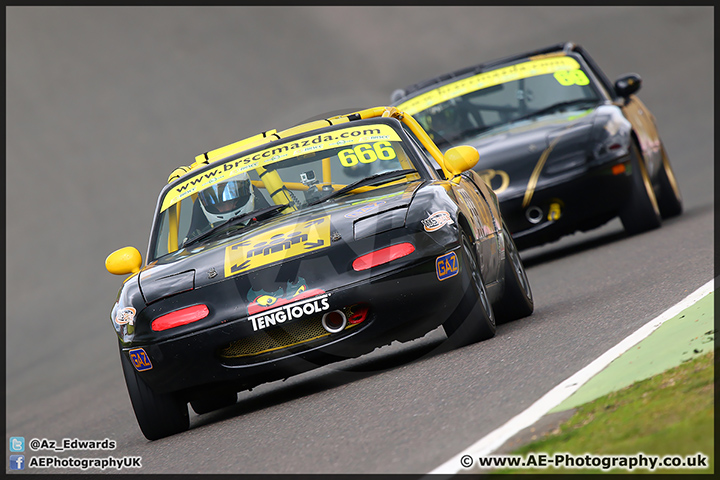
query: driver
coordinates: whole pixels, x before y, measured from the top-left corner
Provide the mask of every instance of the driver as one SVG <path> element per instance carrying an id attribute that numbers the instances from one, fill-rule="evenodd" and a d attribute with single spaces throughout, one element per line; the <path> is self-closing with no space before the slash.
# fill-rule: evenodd
<path id="1" fill-rule="evenodd" d="M 233 216 L 250 212 L 254 209 L 255 203 L 255 193 L 248 176 L 245 172 L 228 181 L 215 184 L 199 192 L 198 197 L 199 203 L 204 214 L 210 224 L 214 224 L 228 219 Z"/>
<path id="2" fill-rule="evenodd" d="M 446 140 L 457 136 L 461 131 L 460 118 L 454 107 L 446 107 L 444 108 L 438 108 L 437 111 L 433 112 L 429 118 L 429 125 L 432 130 Z"/>

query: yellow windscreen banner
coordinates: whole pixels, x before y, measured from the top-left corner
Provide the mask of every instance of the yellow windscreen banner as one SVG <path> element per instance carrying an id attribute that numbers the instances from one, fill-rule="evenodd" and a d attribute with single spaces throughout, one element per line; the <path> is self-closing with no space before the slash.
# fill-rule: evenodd
<path id="1" fill-rule="evenodd" d="M 275 263 L 282 262 L 291 258 L 326 248 L 330 246 L 330 216 L 329 215 L 296 224 L 276 228 L 254 236 L 250 239 L 232 245 L 226 248 L 224 273 L 225 277 L 229 277 Z"/>
<path id="2" fill-rule="evenodd" d="M 161 213 L 177 202 L 214 184 L 219 183 L 241 173 L 271 164 L 286 159 L 301 155 L 327 150 L 345 145 L 351 145 L 384 140 L 391 141 L 400 141 L 399 135 L 390 126 L 383 124 L 361 126 L 321 133 L 291 142 L 274 144 L 260 151 L 223 163 L 181 182 L 168 191 L 161 204 Z"/>
<path id="3" fill-rule="evenodd" d="M 400 104 L 397 108 L 412 115 L 433 106 L 468 93 L 515 80 L 546 74 L 550 74 L 557 71 L 577 69 L 581 67 L 574 58 L 566 56 L 559 56 L 525 62 L 482 73 L 447 84 L 420 95 Z"/>

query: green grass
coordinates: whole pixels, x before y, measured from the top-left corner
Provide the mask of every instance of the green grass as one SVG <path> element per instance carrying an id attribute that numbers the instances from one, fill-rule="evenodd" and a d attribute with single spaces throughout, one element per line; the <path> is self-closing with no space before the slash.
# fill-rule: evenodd
<path id="1" fill-rule="evenodd" d="M 646 469 L 633 469 L 631 473 L 714 473 L 714 351 L 651 378 L 644 380 L 580 406 L 573 417 L 543 438 L 520 448 L 511 454 L 516 455 L 545 452 L 551 455 L 558 452 L 566 452 L 576 455 L 635 455 L 641 452 L 646 455 L 693 455 L 699 452 L 708 456 L 708 469 L 657 469 L 653 471 Z M 549 469 L 496 470 L 492 473 L 602 473 L 600 469 Z M 609 473 L 629 473 L 624 469 L 613 469 Z"/>

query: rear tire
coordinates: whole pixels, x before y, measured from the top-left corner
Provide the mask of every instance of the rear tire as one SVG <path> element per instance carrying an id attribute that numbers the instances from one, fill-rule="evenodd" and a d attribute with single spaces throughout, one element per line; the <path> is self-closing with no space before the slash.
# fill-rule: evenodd
<path id="1" fill-rule="evenodd" d="M 506 252 L 504 267 L 505 283 L 503 296 L 500 302 L 494 306 L 495 315 L 498 323 L 502 323 L 529 316 L 534 311 L 534 302 L 531 287 L 521 259 L 519 253 L 513 240 L 503 222 L 502 234 L 504 237 Z"/>
<path id="2" fill-rule="evenodd" d="M 155 440 L 185 431 L 189 428 L 189 419 L 187 403 L 176 395 L 155 393 L 138 374 L 125 354 L 121 350 L 120 354 L 123 371 L 128 391 L 137 420 L 143 435 L 150 440 Z"/>
<path id="3" fill-rule="evenodd" d="M 493 337 L 496 332 L 495 318 L 476 259 L 475 253 L 467 236 L 463 231 L 461 241 L 461 262 L 460 269 L 468 269 L 467 275 L 470 280 L 463 297 L 463 302 L 467 302 L 470 313 L 464 319 L 452 318 L 442 325 L 448 339 L 448 341 L 453 348 L 457 348 L 479 342 Z"/>
<path id="4" fill-rule="evenodd" d="M 661 227 L 661 216 L 657 200 L 652 185 L 639 149 L 633 140 L 630 145 L 632 172 L 632 190 L 627 203 L 623 208 L 620 214 L 620 218 L 627 233 L 633 235 Z"/>
<path id="5" fill-rule="evenodd" d="M 664 219 L 676 216 L 682 213 L 683 209 L 683 205 L 682 196 L 673 171 L 666 153 L 664 146 L 662 148 L 662 169 L 659 173 L 659 178 L 660 192 L 658 200 L 658 204 L 662 218 Z"/>

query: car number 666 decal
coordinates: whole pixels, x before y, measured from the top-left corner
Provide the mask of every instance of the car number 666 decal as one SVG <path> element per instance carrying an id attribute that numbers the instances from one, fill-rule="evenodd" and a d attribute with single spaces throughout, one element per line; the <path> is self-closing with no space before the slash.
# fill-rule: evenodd
<path id="1" fill-rule="evenodd" d="M 351 167 L 359 163 L 371 163 L 377 160 L 390 160 L 396 158 L 396 153 L 389 141 L 381 141 L 370 144 L 359 144 L 350 149 L 341 150 L 338 154 L 339 162 L 345 167 Z"/>

